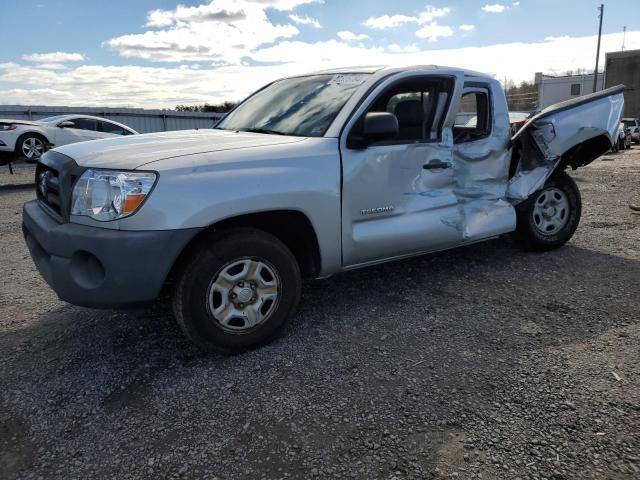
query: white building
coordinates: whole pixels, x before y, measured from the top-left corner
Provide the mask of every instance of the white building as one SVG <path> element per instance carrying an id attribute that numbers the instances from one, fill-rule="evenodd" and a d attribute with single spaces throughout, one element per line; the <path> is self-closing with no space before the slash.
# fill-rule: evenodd
<path id="1" fill-rule="evenodd" d="M 538 102 L 538 108 L 543 109 L 550 105 L 576 97 L 588 94 L 593 92 L 594 74 L 558 76 L 546 75 L 538 71 L 535 75 L 535 83 L 538 88 L 539 101 Z M 597 91 L 604 89 L 604 73 L 598 74 Z"/>

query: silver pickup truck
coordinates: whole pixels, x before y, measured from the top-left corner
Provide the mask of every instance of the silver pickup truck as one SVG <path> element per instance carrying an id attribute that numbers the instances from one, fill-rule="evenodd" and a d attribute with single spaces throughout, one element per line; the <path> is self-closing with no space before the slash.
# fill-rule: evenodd
<path id="1" fill-rule="evenodd" d="M 266 342 L 280 332 L 299 302 L 302 277 L 321 278 L 351 269 L 482 241 L 509 233 L 524 249 L 542 251 L 558 248 L 570 239 L 579 224 L 581 209 L 580 191 L 564 170 L 586 165 L 611 148 L 623 107 L 622 86 L 549 107 L 533 117 L 513 136 L 502 85 L 489 76 L 459 69 L 428 66 L 327 71 L 277 80 L 251 95 L 212 129 L 141 135 L 64 146 L 45 153 L 36 168 L 36 199 L 24 205 L 22 230 L 37 269 L 62 300 L 89 307 L 110 307 L 148 301 L 170 292 L 176 316 L 187 337 L 204 349 L 238 352 Z"/>

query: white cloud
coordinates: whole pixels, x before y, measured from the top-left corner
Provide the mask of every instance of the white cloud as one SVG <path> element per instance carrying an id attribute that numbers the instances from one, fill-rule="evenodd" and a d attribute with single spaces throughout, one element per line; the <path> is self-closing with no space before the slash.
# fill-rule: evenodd
<path id="1" fill-rule="evenodd" d="M 403 46 L 396 44 L 390 44 L 387 48 L 390 52 L 395 53 L 409 53 L 416 52 L 420 51 L 419 47 L 415 44 L 411 44 Z"/>
<path id="2" fill-rule="evenodd" d="M 435 22 L 431 22 L 430 24 L 425 25 L 415 33 L 418 38 L 428 39 L 428 41 L 433 42 L 437 41 L 440 37 L 449 37 L 453 35 L 453 30 L 450 26 L 439 25 Z"/>
<path id="3" fill-rule="evenodd" d="M 473 31 L 475 29 L 475 25 L 467 24 L 463 24 L 459 26 L 460 31 L 461 30 L 467 32 Z"/>
<path id="4" fill-rule="evenodd" d="M 347 41 L 354 41 L 363 40 L 368 38 L 370 37 L 366 34 L 356 34 L 350 31 L 338 31 L 337 36 L 341 39 Z"/>
<path id="5" fill-rule="evenodd" d="M 307 16 L 303 17 L 293 14 L 289 14 L 289 18 L 296 23 L 302 25 L 310 25 L 314 27 L 315 28 L 321 28 L 321 25 L 317 19 L 311 18 Z"/>
<path id="6" fill-rule="evenodd" d="M 416 22 L 416 17 L 409 16 L 405 15 L 385 15 L 387 14 L 377 17 L 371 17 L 366 20 L 363 24 L 365 26 L 376 29 L 385 29 L 389 28 L 396 27 L 405 23 Z"/>
<path id="7" fill-rule="evenodd" d="M 318 0 L 208 0 L 207 4 L 191 7 L 180 5 L 171 10 L 154 10 L 149 12 L 146 25 L 149 29 L 143 33 L 125 35 L 108 40 L 104 45 L 119 53 L 123 57 L 165 62 L 196 61 L 210 61 L 217 65 L 232 64 L 241 64 L 243 58 L 249 56 L 251 52 L 262 45 L 291 38 L 299 34 L 299 30 L 292 24 L 273 24 L 265 12 L 269 9 L 291 11 L 302 4 L 323 3 Z M 292 14 L 290 19 L 298 23 L 320 26 L 317 21 L 308 17 L 300 17 Z"/>
<path id="8" fill-rule="evenodd" d="M 520 1 L 514 1 L 516 2 L 512 2 L 512 6 L 515 6 L 516 7 L 520 5 Z"/>
<path id="9" fill-rule="evenodd" d="M 67 65 L 59 63 L 40 63 L 35 66 L 35 68 L 43 69 L 48 70 L 66 70 L 70 68 Z"/>
<path id="10" fill-rule="evenodd" d="M 436 18 L 442 17 L 451 12 L 450 8 L 446 7 L 441 8 L 430 6 L 426 6 L 425 9 L 416 16 L 410 16 L 401 14 L 387 15 L 387 14 L 377 17 L 369 17 L 362 25 L 375 29 L 384 29 L 396 27 L 408 23 L 416 23 L 420 25 L 430 22 Z"/>
<path id="11" fill-rule="evenodd" d="M 505 5 L 497 3 L 495 4 L 487 4 L 481 8 L 483 11 L 489 13 L 501 13 L 506 9 Z"/>
<path id="12" fill-rule="evenodd" d="M 36 53 L 23 55 L 22 59 L 26 61 L 44 63 L 52 63 L 71 62 L 75 62 L 85 60 L 85 56 L 79 53 L 55 52 L 50 53 Z"/>
<path id="13" fill-rule="evenodd" d="M 230 23 L 246 18 L 245 12 L 240 8 L 229 8 L 219 7 L 217 2 L 211 4 L 190 7 L 178 5 L 175 10 L 153 10 L 148 13 L 146 26 L 151 27 L 164 27 L 180 23 L 214 22 L 216 21 Z"/>
<path id="14" fill-rule="evenodd" d="M 535 72 L 558 73 L 592 67 L 592 51 L 596 36 L 580 37 L 560 37 L 534 43 L 517 42 L 487 46 L 456 49 L 430 49 L 406 47 L 367 47 L 334 40 L 313 43 L 287 40 L 251 52 L 251 59 L 271 63 L 267 65 L 229 65 L 213 68 L 209 67 L 169 66 L 156 67 L 87 65 L 58 70 L 17 63 L 0 63 L 0 104 L 50 104 L 120 106 L 128 105 L 152 108 L 240 99 L 271 80 L 289 75 L 348 65 L 399 65 L 432 64 L 448 65 L 488 72 L 501 79 L 506 77 L 516 82 L 524 80 L 532 81 Z M 616 51 L 622 42 L 622 33 L 602 35 L 602 65 L 605 51 Z M 640 30 L 627 32 L 626 42 L 629 49 L 640 49 Z"/>

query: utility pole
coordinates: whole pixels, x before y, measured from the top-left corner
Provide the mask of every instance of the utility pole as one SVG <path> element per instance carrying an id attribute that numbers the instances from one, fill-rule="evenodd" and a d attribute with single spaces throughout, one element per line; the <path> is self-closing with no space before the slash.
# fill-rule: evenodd
<path id="1" fill-rule="evenodd" d="M 625 49 L 626 35 L 626 31 L 627 27 L 625 25 L 623 28 L 623 39 L 621 51 L 624 51 Z"/>
<path id="2" fill-rule="evenodd" d="M 598 73 L 601 42 L 602 28 L 603 19 L 604 3 L 599 8 L 600 13 L 599 16 L 599 29 L 597 49 L 596 62 L 594 74 L 593 92 L 595 93 L 597 90 Z"/>

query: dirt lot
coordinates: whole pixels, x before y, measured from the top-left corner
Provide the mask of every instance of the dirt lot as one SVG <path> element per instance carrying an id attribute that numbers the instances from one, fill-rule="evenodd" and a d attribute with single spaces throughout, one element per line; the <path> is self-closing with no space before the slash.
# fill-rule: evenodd
<path id="1" fill-rule="evenodd" d="M 640 479 L 640 218 L 628 209 L 629 200 L 640 204 L 640 147 L 631 151 L 606 157 L 574 173 L 584 197 L 583 223 L 569 246 L 548 254 L 523 253 L 507 238 L 439 254 L 358 271 L 306 284 L 300 311 L 283 338 L 260 350 L 234 357 L 203 356 L 186 341 L 162 306 L 127 312 L 89 310 L 60 303 L 36 273 L 20 235 L 20 205 L 34 196 L 29 188 L 0 192 L 0 452 L 0 478 L 331 478 Z M 9 182 L 2 172 L 0 184 Z"/>

